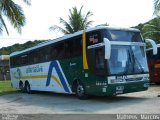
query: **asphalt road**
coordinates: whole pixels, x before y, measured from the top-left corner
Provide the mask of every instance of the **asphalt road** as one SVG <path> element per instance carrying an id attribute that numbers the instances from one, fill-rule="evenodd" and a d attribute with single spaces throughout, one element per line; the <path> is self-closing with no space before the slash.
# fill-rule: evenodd
<path id="1" fill-rule="evenodd" d="M 160 95 L 160 86 L 154 85 L 152 85 L 149 89 L 148 91 L 133 93 L 121 95 L 114 97 L 92 97 L 91 99 L 87 100 L 81 100 L 77 99 L 74 95 L 59 94 L 51 93 L 37 92 L 33 94 L 17 93 L 0 96 L 0 112 L 2 115 L 9 114 L 37 114 L 41 115 L 46 114 L 50 115 L 57 114 L 55 115 L 64 114 L 116 114 L 160 114 L 160 97 L 157 96 Z M 95 118 L 94 116 L 90 117 L 90 118 L 94 117 Z"/>

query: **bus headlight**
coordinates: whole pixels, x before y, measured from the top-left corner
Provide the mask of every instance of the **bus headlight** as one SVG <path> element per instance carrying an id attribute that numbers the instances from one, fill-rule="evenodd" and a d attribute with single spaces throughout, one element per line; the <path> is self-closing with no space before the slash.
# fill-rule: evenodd
<path id="1" fill-rule="evenodd" d="M 117 86 L 116 89 L 116 91 L 123 91 L 124 90 L 124 86 Z"/>
<path id="2" fill-rule="evenodd" d="M 149 81 L 149 77 L 143 77 L 142 80 L 144 80 Z"/>
<path id="3" fill-rule="evenodd" d="M 143 86 L 148 88 L 149 87 L 149 83 L 145 83 Z"/>

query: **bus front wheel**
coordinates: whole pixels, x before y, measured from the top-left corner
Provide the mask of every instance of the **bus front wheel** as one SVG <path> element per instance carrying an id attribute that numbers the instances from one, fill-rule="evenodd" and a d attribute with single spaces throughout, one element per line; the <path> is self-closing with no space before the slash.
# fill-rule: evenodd
<path id="1" fill-rule="evenodd" d="M 80 83 L 78 83 L 76 89 L 76 95 L 80 100 L 84 100 L 88 98 L 88 94 L 87 96 L 84 84 Z"/>

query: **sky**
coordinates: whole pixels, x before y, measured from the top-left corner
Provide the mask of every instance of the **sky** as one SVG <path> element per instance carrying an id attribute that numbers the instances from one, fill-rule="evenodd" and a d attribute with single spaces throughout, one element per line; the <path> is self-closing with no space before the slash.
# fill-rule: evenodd
<path id="1" fill-rule="evenodd" d="M 61 17 L 67 21 L 68 21 L 69 8 L 70 9 L 76 6 L 79 10 L 82 5 L 83 5 L 82 13 L 85 14 L 89 11 L 90 11 L 94 14 L 88 19 L 94 21 L 94 23 L 90 26 L 93 27 L 97 25 L 107 23 L 111 26 L 124 27 L 130 27 L 135 26 L 141 23 L 144 23 L 154 18 L 153 13 L 153 0 L 32 0 L 31 6 L 28 6 L 22 2 L 19 2 L 22 0 L 12 0 L 16 3 L 22 6 L 24 13 L 26 17 L 26 25 L 22 28 L 22 32 L 21 34 L 17 33 L 17 31 L 12 28 L 8 22 L 7 26 L 9 30 L 9 36 L 5 33 L 5 29 L 2 35 L 0 35 L 0 48 L 10 46 L 17 43 L 21 44 L 31 40 L 40 40 L 55 39 L 55 38 L 63 36 L 63 34 L 62 33 L 54 32 L 49 31 L 49 27 L 55 25 L 57 25 L 62 26 L 59 22 L 59 18 Z"/>

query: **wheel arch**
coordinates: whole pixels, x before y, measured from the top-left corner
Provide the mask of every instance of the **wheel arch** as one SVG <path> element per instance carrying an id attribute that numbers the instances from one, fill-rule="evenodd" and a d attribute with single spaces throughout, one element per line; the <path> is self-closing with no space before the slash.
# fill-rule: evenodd
<path id="1" fill-rule="evenodd" d="M 28 80 L 25 80 L 25 85 L 28 84 L 30 84 Z"/>
<path id="2" fill-rule="evenodd" d="M 19 82 L 19 86 L 22 85 L 24 85 L 23 81 L 21 79 Z"/>
<path id="3" fill-rule="evenodd" d="M 77 78 L 76 77 L 73 81 L 72 86 L 72 92 L 76 92 L 76 88 L 78 84 L 79 83 L 83 82 L 79 79 Z"/>

